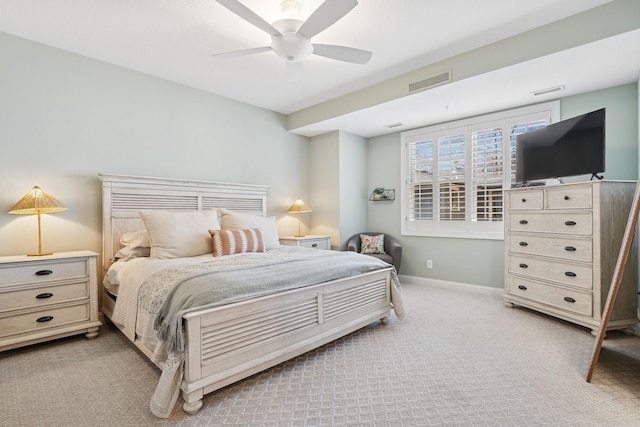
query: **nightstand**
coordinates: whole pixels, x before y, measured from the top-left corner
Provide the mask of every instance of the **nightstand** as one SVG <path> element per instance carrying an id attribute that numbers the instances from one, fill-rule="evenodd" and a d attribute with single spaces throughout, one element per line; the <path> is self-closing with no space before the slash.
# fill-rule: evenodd
<path id="1" fill-rule="evenodd" d="M 89 251 L 55 253 L 45 256 L 10 256 L 0 257 L 0 351 L 82 333 L 88 338 L 95 338 L 98 334 L 98 328 L 101 324 L 98 319 L 97 254 Z"/>
<path id="2" fill-rule="evenodd" d="M 287 237 L 281 237 L 279 240 L 281 245 L 294 246 L 328 250 L 331 248 L 331 236 L 310 235 L 306 235 L 308 236 L 298 237 L 293 236 Z"/>

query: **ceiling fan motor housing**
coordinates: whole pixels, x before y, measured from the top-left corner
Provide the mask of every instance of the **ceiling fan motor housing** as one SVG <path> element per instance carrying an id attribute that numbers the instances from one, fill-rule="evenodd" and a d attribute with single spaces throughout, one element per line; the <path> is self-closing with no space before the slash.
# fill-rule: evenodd
<path id="1" fill-rule="evenodd" d="M 276 54 L 287 61 L 294 62 L 300 61 L 310 56 L 313 52 L 313 47 L 309 38 L 299 34 L 297 32 L 304 22 L 297 19 L 283 19 L 272 23 L 273 27 L 277 29 L 283 35 L 273 35 L 271 47 Z"/>

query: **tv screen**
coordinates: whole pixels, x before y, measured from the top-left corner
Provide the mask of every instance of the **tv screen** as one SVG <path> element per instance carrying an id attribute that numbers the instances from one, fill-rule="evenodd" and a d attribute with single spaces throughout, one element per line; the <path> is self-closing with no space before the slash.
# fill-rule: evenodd
<path id="1" fill-rule="evenodd" d="M 605 109 L 601 109 L 586 114 L 552 124 L 537 130 L 520 134 L 516 138 L 516 181 L 521 184 L 536 180 L 564 177 L 587 174 L 597 174 L 605 171 Z"/>

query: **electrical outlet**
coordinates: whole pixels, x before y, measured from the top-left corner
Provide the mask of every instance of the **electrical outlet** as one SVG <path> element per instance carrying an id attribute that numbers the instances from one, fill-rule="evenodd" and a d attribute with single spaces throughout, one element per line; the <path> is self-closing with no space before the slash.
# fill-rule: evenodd
<path id="1" fill-rule="evenodd" d="M 433 267 L 433 261 L 429 259 L 427 261 L 427 269 L 432 269 Z"/>

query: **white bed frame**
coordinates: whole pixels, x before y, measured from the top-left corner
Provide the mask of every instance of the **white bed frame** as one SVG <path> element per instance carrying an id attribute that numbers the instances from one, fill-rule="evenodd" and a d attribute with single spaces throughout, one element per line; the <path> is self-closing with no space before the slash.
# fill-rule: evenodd
<path id="1" fill-rule="evenodd" d="M 181 384 L 184 411 L 191 414 L 196 413 L 202 405 L 203 395 L 212 392 L 339 338 L 378 320 L 387 323 L 391 307 L 390 268 L 229 305 L 193 312 L 184 316 L 185 340 L 185 362 L 183 380 Z M 119 241 L 122 233 L 143 229 L 144 225 L 138 214 L 140 209 L 185 210 L 197 210 L 223 207 L 228 209 L 266 216 L 267 186 L 262 186 L 160 178 L 100 174 L 103 197 L 103 265 L 106 272 L 115 253 L 120 247 Z M 104 290 L 102 311 L 109 319 L 113 313 L 114 298 Z M 134 344 L 151 359 L 152 350 L 135 339 Z"/>

